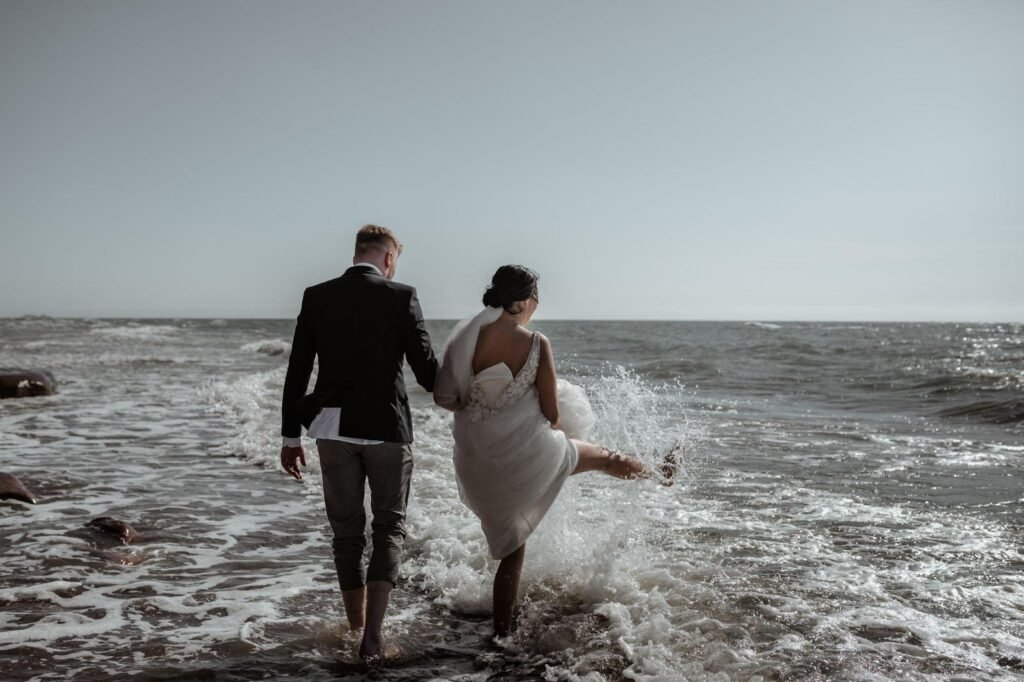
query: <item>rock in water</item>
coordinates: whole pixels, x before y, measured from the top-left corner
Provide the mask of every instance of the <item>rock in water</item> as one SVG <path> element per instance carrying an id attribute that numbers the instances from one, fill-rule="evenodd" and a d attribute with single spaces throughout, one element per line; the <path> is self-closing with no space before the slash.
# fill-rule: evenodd
<path id="1" fill-rule="evenodd" d="M 13 499 L 23 501 L 32 504 L 36 504 L 37 500 L 19 480 L 18 478 L 11 474 L 0 471 L 0 499 Z"/>
<path id="2" fill-rule="evenodd" d="M 56 392 L 57 384 L 53 374 L 46 370 L 32 370 L 0 369 L 0 398 L 15 398 L 50 395 Z"/>
<path id="3" fill-rule="evenodd" d="M 139 534 L 132 526 L 125 522 L 111 517 L 99 517 L 90 521 L 87 525 L 96 530 L 116 537 L 126 544 L 130 543 L 138 539 Z"/>

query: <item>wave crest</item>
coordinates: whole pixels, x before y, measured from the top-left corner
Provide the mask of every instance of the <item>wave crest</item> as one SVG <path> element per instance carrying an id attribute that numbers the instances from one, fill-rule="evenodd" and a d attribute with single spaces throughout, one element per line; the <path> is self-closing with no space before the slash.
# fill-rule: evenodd
<path id="1" fill-rule="evenodd" d="M 240 350 L 248 352 L 254 352 L 270 356 L 286 355 L 290 353 L 291 348 L 291 344 L 286 341 L 278 339 L 270 339 L 251 342 L 243 345 Z"/>

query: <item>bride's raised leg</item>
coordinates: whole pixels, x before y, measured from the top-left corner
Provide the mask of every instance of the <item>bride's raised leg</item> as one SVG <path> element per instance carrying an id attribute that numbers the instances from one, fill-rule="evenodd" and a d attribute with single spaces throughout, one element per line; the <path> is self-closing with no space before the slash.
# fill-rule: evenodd
<path id="1" fill-rule="evenodd" d="M 578 462 L 573 474 L 577 474 L 592 471 L 598 471 L 621 479 L 628 480 L 646 477 L 646 469 L 641 461 L 635 457 L 612 450 L 602 445 L 573 439 L 578 455 Z"/>
<path id="2" fill-rule="evenodd" d="M 493 589 L 493 621 L 496 634 L 501 637 L 507 636 L 513 629 L 513 614 L 517 598 L 525 552 L 525 543 L 513 552 L 501 560 L 496 574 Z"/>
<path id="3" fill-rule="evenodd" d="M 578 462 L 573 475 L 590 471 L 599 471 L 624 480 L 651 478 L 653 472 L 634 456 L 612 450 L 602 445 L 573 439 L 578 453 Z M 679 448 L 678 444 L 665 456 L 664 461 L 659 468 L 662 482 L 667 485 L 671 485 L 677 464 L 675 457 Z"/>

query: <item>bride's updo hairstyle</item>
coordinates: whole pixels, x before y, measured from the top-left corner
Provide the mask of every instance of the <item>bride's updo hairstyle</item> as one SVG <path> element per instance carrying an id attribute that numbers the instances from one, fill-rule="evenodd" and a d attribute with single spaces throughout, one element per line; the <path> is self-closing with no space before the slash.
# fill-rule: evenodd
<path id="1" fill-rule="evenodd" d="M 521 265 L 505 265 L 498 268 L 493 277 L 483 296 L 483 304 L 490 307 L 501 308 L 512 315 L 520 313 L 523 306 L 522 302 L 537 295 L 537 283 L 539 279 L 537 273 Z"/>

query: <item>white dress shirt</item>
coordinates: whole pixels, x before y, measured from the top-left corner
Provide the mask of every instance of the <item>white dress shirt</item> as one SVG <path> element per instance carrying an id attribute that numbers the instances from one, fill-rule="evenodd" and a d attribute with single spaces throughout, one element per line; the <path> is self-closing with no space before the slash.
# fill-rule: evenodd
<path id="1" fill-rule="evenodd" d="M 375 445 L 385 442 L 380 440 L 363 439 L 338 435 L 341 412 L 341 407 L 324 407 L 315 417 L 307 432 L 307 437 L 315 439 L 324 439 L 340 441 L 363 445 Z M 301 447 L 301 437 L 282 437 L 282 447 Z M 383 274 L 376 265 L 366 262 L 360 262 L 352 266 L 366 266 L 372 268 L 378 275 L 383 276 Z"/>

